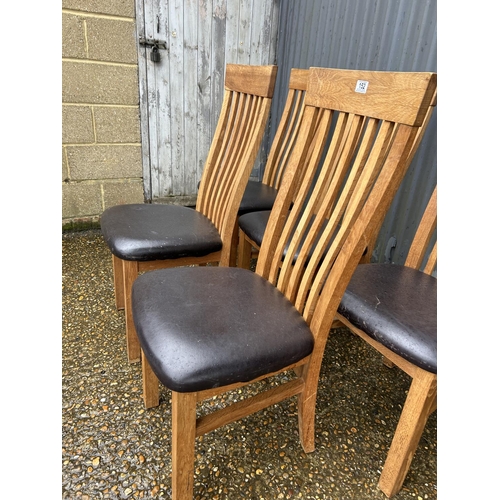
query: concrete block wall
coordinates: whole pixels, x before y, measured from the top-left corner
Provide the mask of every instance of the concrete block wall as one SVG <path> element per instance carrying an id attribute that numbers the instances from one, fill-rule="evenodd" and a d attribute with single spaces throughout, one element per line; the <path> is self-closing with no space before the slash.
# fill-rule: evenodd
<path id="1" fill-rule="evenodd" d="M 134 0 L 62 0 L 62 205 L 63 229 L 73 229 L 98 225 L 100 215 L 106 207 L 122 203 L 144 203 L 140 127 L 138 74 Z"/>

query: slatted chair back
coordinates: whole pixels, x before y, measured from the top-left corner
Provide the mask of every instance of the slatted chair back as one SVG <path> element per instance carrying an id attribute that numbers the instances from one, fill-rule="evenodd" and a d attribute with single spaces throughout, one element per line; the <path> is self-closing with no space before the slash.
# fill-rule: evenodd
<path id="1" fill-rule="evenodd" d="M 260 246 L 261 240 L 257 239 L 254 240 L 241 228 L 239 237 L 240 241 L 240 245 L 238 265 L 245 268 L 249 268 L 250 264 L 250 257 L 257 257 Z M 421 142 L 423 136 L 436 106 L 437 93 L 436 89 L 427 109 L 425 117 L 414 138 L 411 150 L 407 157 L 408 166 L 410 164 Z M 379 225 L 373 232 L 374 237 L 372 241 L 367 242 L 368 245 L 361 259 L 361 263 L 369 262 L 376 240 L 377 235 L 383 220 L 379 220 Z M 260 221 L 268 217 L 269 211 L 260 216 L 252 215 L 245 217 L 245 227 L 256 225 L 253 231 L 258 232 L 258 227 L 264 223 Z M 314 129 L 317 134 L 325 135 L 333 117 L 329 115 L 330 123 L 327 118 L 320 132 L 317 125 L 321 121 L 321 117 L 324 110 L 320 109 L 318 113 L 315 117 L 316 125 Z M 270 155 L 270 164 L 269 171 L 272 171 L 272 165 L 276 158 L 281 158 L 285 165 L 290 161 L 292 149 L 296 142 L 288 151 L 286 155 L 281 156 L 277 155 L 274 157 Z M 304 163 L 309 163 L 309 158 L 315 147 L 315 142 L 320 138 L 316 135 L 313 141 L 309 143 L 308 157 Z M 297 188 L 302 185 L 302 178 L 304 171 L 299 169 L 294 180 Z M 303 103 L 305 103 L 305 90 L 302 95 Z M 294 193 L 291 202 L 293 203 L 296 193 Z M 277 146 L 274 150 L 275 154 L 279 149 Z M 319 158 L 316 154 L 316 160 L 319 164 Z M 285 169 L 281 168 L 281 177 Z M 295 70 L 304 72 L 308 70 Z M 306 78 L 303 72 L 302 78 Z M 300 114 L 303 115 L 303 107 Z"/>
<path id="2" fill-rule="evenodd" d="M 437 88 L 436 88 L 425 117 L 424 121 L 422 125 L 419 129 L 417 134 L 413 142 L 413 146 L 411 151 L 408 157 L 408 164 L 410 165 L 418 149 L 431 118 L 437 104 Z M 376 243 L 376 239 L 372 240 L 367 248 L 367 249 L 360 262 L 361 263 L 369 263 L 373 252 L 373 249 Z M 374 235 L 377 235 L 383 222 L 384 221 L 380 221 L 379 227 L 375 229 Z"/>
<path id="3" fill-rule="evenodd" d="M 288 94 L 276 133 L 274 137 L 265 167 L 262 183 L 279 190 L 287 166 L 291 159 L 293 150 L 297 142 L 298 131 L 303 118 L 309 70 L 305 69 L 291 68 Z M 239 232 L 238 267 L 250 268 L 250 259 L 257 257 L 260 245 L 241 229 Z M 265 210 L 257 214 L 250 215 L 255 224 L 260 225 L 260 220 L 267 218 L 270 210 Z M 299 170 L 296 184 L 300 186 L 302 170 Z M 321 112 L 315 118 L 315 122 L 319 123 Z M 309 144 L 312 149 L 314 140 Z"/>
<path id="4" fill-rule="evenodd" d="M 283 184 L 270 217 L 255 271 L 274 283 L 290 299 L 309 324 L 322 325 L 315 335 L 327 335 L 343 292 L 354 269 L 383 219 L 409 163 L 435 94 L 437 75 L 430 73 L 404 73 L 311 68 L 306 98 L 303 125 L 283 179 Z M 308 163 L 299 186 L 295 186 L 301 168 L 306 159 Z M 327 142 L 332 120 L 335 124 L 332 138 Z M 311 126 L 320 112 L 324 113 L 318 125 Z M 311 152 L 310 145 L 314 136 L 316 140 Z"/>
<path id="5" fill-rule="evenodd" d="M 262 182 L 276 189 L 279 189 L 283 175 L 297 137 L 297 126 L 300 122 L 302 118 L 304 109 L 304 99 L 307 88 L 308 70 L 304 69 L 292 68 L 290 73 L 289 88 L 286 101 L 276 133 L 273 140 L 264 171 Z"/>
<path id="6" fill-rule="evenodd" d="M 430 241 L 436 230 L 437 226 L 437 187 L 436 185 L 427 205 L 411 245 L 404 265 L 416 269 L 420 269 L 427 274 L 432 274 L 436 267 L 437 263 L 437 238 L 428 255 L 427 253 Z M 426 262 L 423 261 L 427 254 Z"/>
<path id="7" fill-rule="evenodd" d="M 223 249 L 221 253 L 220 265 L 228 265 L 230 256 L 232 234 L 246 183 L 239 182 L 243 177 L 248 180 L 260 147 L 271 105 L 277 70 L 277 66 L 265 66 L 259 67 L 243 65 L 228 64 L 226 68 L 225 87 L 221 113 L 200 183 L 196 209 L 212 221 L 220 233 L 223 243 Z"/>

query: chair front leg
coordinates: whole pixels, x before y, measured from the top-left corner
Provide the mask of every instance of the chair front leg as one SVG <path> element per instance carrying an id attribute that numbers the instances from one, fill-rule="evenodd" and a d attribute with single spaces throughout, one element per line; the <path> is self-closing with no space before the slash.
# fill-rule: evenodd
<path id="1" fill-rule="evenodd" d="M 131 261 L 127 261 L 123 260 L 123 282 L 124 304 L 125 308 L 126 330 L 127 354 L 129 363 L 139 362 L 141 358 L 141 350 L 134 323 L 133 321 L 131 293 L 133 284 L 138 275 L 139 262 Z"/>
<path id="2" fill-rule="evenodd" d="M 413 379 L 385 462 L 379 482 L 379 487 L 389 499 L 398 493 L 401 488 L 409 468 L 429 415 L 436 408 L 437 392 L 437 376 L 420 369 Z"/>
<path id="3" fill-rule="evenodd" d="M 172 390 L 172 500 L 193 500 L 194 472 L 195 444 L 196 430 L 196 404 L 197 398 L 196 393 L 178 393 Z"/>
<path id="4" fill-rule="evenodd" d="M 299 435 L 302 447 L 306 453 L 312 453 L 315 449 L 315 416 L 317 393 L 317 385 L 319 377 L 310 362 L 300 368 L 300 373 L 305 383 L 304 388 L 298 396 L 298 419 Z"/>
<path id="5" fill-rule="evenodd" d="M 114 286 L 115 300 L 116 306 L 118 310 L 124 309 L 124 297 L 123 274 L 123 267 L 122 260 L 114 255 L 112 255 L 113 272 Z"/>

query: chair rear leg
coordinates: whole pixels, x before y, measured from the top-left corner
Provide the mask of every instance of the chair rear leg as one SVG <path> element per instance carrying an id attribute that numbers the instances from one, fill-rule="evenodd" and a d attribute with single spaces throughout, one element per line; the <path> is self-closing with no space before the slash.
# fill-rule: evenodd
<path id="1" fill-rule="evenodd" d="M 126 328 L 127 353 L 129 363 L 139 362 L 141 358 L 141 350 L 134 323 L 132 313 L 132 303 L 131 296 L 132 286 L 135 280 L 138 276 L 138 263 L 134 261 L 127 261 L 123 260 L 123 282 Z"/>
<path id="2" fill-rule="evenodd" d="M 196 430 L 196 393 L 178 393 L 172 390 L 172 500 L 193 500 L 194 473 L 195 444 Z"/>
<path id="3" fill-rule="evenodd" d="M 123 265 L 121 259 L 112 254 L 113 273 L 114 283 L 115 302 L 118 310 L 124 309 L 125 306 L 124 301 L 123 271 Z"/>
<path id="4" fill-rule="evenodd" d="M 233 230 L 231 242 L 231 247 L 230 251 L 229 264 L 227 264 L 231 267 L 235 267 L 237 266 L 237 262 L 238 242 L 239 228 L 237 223 L 237 221 Z"/>
<path id="5" fill-rule="evenodd" d="M 387 456 L 379 482 L 379 487 L 389 499 L 398 493 L 401 488 L 409 468 L 429 415 L 436 408 L 437 392 L 437 376 L 421 369 L 414 377 Z"/>
<path id="6" fill-rule="evenodd" d="M 244 233 L 240 229 L 239 233 L 238 246 L 238 267 L 246 269 L 250 269 L 251 258 L 252 246 L 246 238 Z"/>
<path id="7" fill-rule="evenodd" d="M 147 359 L 142 350 L 141 351 L 142 374 L 143 388 L 143 399 L 145 408 L 151 408 L 159 405 L 159 381 L 155 374 L 151 368 Z"/>

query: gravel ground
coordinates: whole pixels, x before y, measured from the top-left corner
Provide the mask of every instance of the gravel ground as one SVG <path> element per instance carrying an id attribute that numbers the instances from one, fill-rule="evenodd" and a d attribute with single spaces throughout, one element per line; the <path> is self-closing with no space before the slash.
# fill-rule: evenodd
<path id="1" fill-rule="evenodd" d="M 373 500 L 386 498 L 378 488 L 377 483 L 410 382 L 409 377 L 397 368 L 389 369 L 382 364 L 380 355 L 346 329 L 333 330 L 328 342 L 319 385 L 316 426 L 316 451 L 307 455 L 303 452 L 298 438 L 296 405 L 294 398 L 196 439 L 194 499 L 308 499 Z M 170 394 L 162 387 L 160 406 L 145 411 L 141 397 L 141 373 L 139 364 L 130 365 L 126 359 L 123 312 L 116 310 L 114 303 L 111 256 L 98 230 L 62 234 L 63 296 L 62 380 L 62 499 L 102 499 L 171 498 Z M 437 411 L 429 419 L 403 487 L 396 499 L 437 499 Z M 226 401 L 237 400 L 246 394 L 245 389 L 227 394 Z M 201 412 L 221 404 L 212 400 L 200 407 Z"/>

